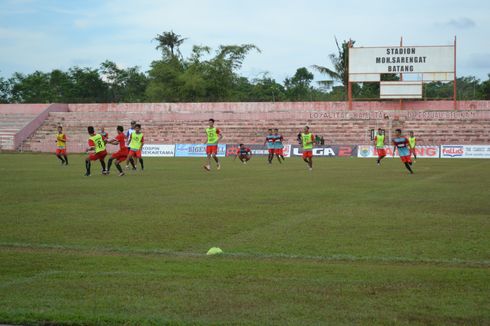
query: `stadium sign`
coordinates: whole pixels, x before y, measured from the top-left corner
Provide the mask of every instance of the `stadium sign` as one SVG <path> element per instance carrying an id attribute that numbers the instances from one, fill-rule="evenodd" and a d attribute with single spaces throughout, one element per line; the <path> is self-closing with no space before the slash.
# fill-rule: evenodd
<path id="1" fill-rule="evenodd" d="M 173 157 L 175 154 L 175 145 L 161 144 L 145 144 L 142 149 L 142 156 L 145 157 Z"/>
<path id="2" fill-rule="evenodd" d="M 175 144 L 175 157 L 206 157 L 206 144 Z M 218 152 L 217 157 L 224 157 L 226 153 L 226 144 L 218 144 Z"/>
<path id="3" fill-rule="evenodd" d="M 353 47 L 349 41 L 348 56 L 348 97 L 349 109 L 352 109 L 352 83 L 376 82 L 380 84 L 380 99 L 423 99 L 423 86 L 424 82 L 441 81 L 445 82 L 453 81 L 453 98 L 454 106 L 456 110 L 456 37 L 453 45 L 431 46 L 402 46 L 402 39 L 399 46 L 369 47 Z M 399 80 L 382 81 L 381 75 L 385 74 L 398 75 Z M 404 78 L 408 75 L 413 77 Z"/>
<path id="4" fill-rule="evenodd" d="M 437 74 L 431 77 L 441 77 L 434 79 L 441 80 L 452 80 L 452 73 L 454 73 L 454 46 L 416 46 L 402 47 L 354 47 L 349 49 L 349 76 L 351 81 L 358 79 L 358 75 L 371 74 L 414 73 L 425 74 Z M 372 78 L 367 81 L 374 81 Z"/>

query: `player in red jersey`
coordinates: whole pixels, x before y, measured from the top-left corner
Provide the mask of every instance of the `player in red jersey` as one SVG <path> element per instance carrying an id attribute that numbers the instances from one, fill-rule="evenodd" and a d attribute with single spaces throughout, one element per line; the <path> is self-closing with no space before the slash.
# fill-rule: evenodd
<path id="1" fill-rule="evenodd" d="M 235 159 L 238 157 L 240 161 L 244 164 L 245 164 L 250 160 L 251 156 L 251 149 L 247 147 L 243 144 L 240 144 L 236 154 Z"/>
<path id="2" fill-rule="evenodd" d="M 119 176 L 123 176 L 125 175 L 120 164 L 127 159 L 128 154 L 129 150 L 126 145 L 126 137 L 124 132 L 124 128 L 121 126 L 117 126 L 116 131 L 117 129 L 117 136 L 113 139 L 106 142 L 114 145 L 119 145 L 119 151 L 112 154 L 108 162 L 107 170 L 107 174 L 109 174 L 110 170 L 113 160 L 116 160 L 115 165 L 119 172 Z"/>
<path id="3" fill-rule="evenodd" d="M 102 168 L 102 174 L 106 175 L 106 165 L 104 160 L 107 153 L 106 149 L 106 145 L 101 135 L 100 134 L 96 134 L 93 126 L 89 126 L 87 129 L 90 136 L 88 142 L 88 147 L 85 151 L 90 154 L 87 156 L 85 161 L 86 165 L 86 172 L 85 176 L 90 176 L 91 161 L 99 160 L 101 164 Z"/>

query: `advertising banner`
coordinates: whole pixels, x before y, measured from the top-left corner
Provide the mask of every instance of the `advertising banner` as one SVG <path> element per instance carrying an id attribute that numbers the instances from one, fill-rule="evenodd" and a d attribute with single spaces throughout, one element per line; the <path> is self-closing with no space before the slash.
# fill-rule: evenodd
<path id="1" fill-rule="evenodd" d="M 142 156 L 145 157 L 174 157 L 175 153 L 175 145 L 163 144 L 144 144 L 143 148 L 142 149 Z"/>
<path id="2" fill-rule="evenodd" d="M 206 157 L 206 144 L 175 144 L 175 157 Z M 226 153 L 226 144 L 218 144 L 218 152 L 217 157 L 224 157 Z"/>
<path id="3" fill-rule="evenodd" d="M 252 155 L 265 156 L 269 154 L 268 150 L 265 145 L 254 144 L 252 145 L 245 145 L 251 149 Z M 239 147 L 237 144 L 233 145 L 227 144 L 226 156 L 235 156 L 237 152 Z M 283 150 L 283 156 L 286 157 L 290 157 L 291 155 L 291 145 L 287 144 L 285 144 Z"/>
<path id="4" fill-rule="evenodd" d="M 490 145 L 441 145 L 441 158 L 483 158 L 490 159 Z"/>
<path id="5" fill-rule="evenodd" d="M 418 158 L 440 158 L 440 150 L 439 146 L 435 145 L 420 145 L 416 147 L 415 151 Z M 378 158 L 377 152 L 375 146 L 369 145 L 359 145 L 358 147 L 357 156 L 361 158 Z M 385 146 L 386 153 L 387 157 L 392 157 L 393 151 L 393 146 Z M 398 151 L 396 151 L 395 157 L 399 157 L 398 155 Z"/>
<path id="6" fill-rule="evenodd" d="M 357 146 L 353 145 L 318 145 L 313 148 L 313 156 L 318 157 L 357 157 Z M 292 149 L 292 156 L 301 156 L 303 152 L 302 147 L 295 145 Z"/>
<path id="7" fill-rule="evenodd" d="M 464 157 L 467 158 L 484 158 L 489 159 L 490 157 L 490 146 L 488 145 L 465 145 L 464 148 Z"/>
<path id="8" fill-rule="evenodd" d="M 464 154 L 464 145 L 442 145 L 441 148 L 441 158 L 463 158 Z"/>

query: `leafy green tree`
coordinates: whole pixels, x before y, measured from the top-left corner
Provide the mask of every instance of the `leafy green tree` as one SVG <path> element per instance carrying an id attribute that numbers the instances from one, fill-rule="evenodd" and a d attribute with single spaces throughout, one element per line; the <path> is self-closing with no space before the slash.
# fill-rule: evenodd
<path id="1" fill-rule="evenodd" d="M 138 67 L 132 67 L 125 69 L 121 69 L 112 61 L 107 60 L 101 64 L 100 70 L 102 77 L 105 81 L 109 89 L 109 96 L 108 100 L 111 102 L 142 102 L 145 98 L 145 92 L 148 81 L 146 75 L 140 72 Z"/>
<path id="2" fill-rule="evenodd" d="M 277 83 L 275 79 L 271 78 L 268 74 L 264 74 L 262 77 L 254 80 L 248 93 L 248 101 L 267 102 L 285 101 L 286 97 L 284 86 L 279 83 Z"/>
<path id="3" fill-rule="evenodd" d="M 49 78 L 50 92 L 49 103 L 64 103 L 69 102 L 70 95 L 74 86 L 73 82 L 69 74 L 60 70 L 56 69 L 49 73 Z"/>
<path id="4" fill-rule="evenodd" d="M 312 100 L 311 95 L 312 88 L 310 83 L 314 80 L 314 75 L 304 67 L 298 68 L 295 74 L 292 78 L 286 78 L 284 82 L 285 92 L 288 100 L 295 101 L 303 101 Z"/>
<path id="5" fill-rule="evenodd" d="M 480 88 L 481 99 L 484 100 L 490 100 L 490 74 L 488 74 L 488 79 L 485 81 L 481 83 Z"/>
<path id="6" fill-rule="evenodd" d="M 181 82 L 179 78 L 184 70 L 183 67 L 178 60 L 171 60 L 167 61 L 163 60 L 152 61 L 148 75 L 149 73 L 149 81 L 145 92 L 146 94 L 146 98 L 151 102 L 179 102 L 181 99 L 179 93 Z"/>
<path id="7" fill-rule="evenodd" d="M 51 97 L 51 93 L 49 81 L 49 75 L 39 71 L 35 71 L 34 73 L 27 75 L 19 73 L 14 73 L 10 81 L 12 85 L 11 92 L 11 100 L 15 103 L 48 103 Z"/>
<path id="8" fill-rule="evenodd" d="M 0 77 L 0 103 L 9 103 L 10 99 L 10 95 L 11 91 L 10 90 L 10 83 L 2 77 Z"/>
<path id="9" fill-rule="evenodd" d="M 72 87 L 67 98 L 68 102 L 77 103 L 84 102 L 88 103 L 103 102 L 101 103 L 108 102 L 110 97 L 108 85 L 103 81 L 97 69 L 74 67 L 69 69 L 68 73 L 72 82 Z"/>
<path id="10" fill-rule="evenodd" d="M 221 45 L 216 52 L 216 55 L 206 63 L 204 70 L 204 75 L 207 82 L 207 96 L 209 101 L 219 101 L 234 100 L 231 95 L 236 92 L 240 81 L 240 77 L 237 72 L 240 69 L 247 54 L 253 50 L 260 52 L 259 48 L 252 44 L 243 44 L 241 45 Z"/>
<path id="11" fill-rule="evenodd" d="M 457 100 L 473 100 L 482 99 L 483 95 L 479 92 L 481 91 L 480 84 L 480 80 L 473 76 L 463 77 L 457 78 Z M 451 85 L 452 87 L 452 82 Z"/>

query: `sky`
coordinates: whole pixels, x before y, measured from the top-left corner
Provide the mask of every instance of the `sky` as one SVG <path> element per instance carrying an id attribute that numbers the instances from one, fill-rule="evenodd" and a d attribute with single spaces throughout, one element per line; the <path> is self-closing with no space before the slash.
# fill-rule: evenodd
<path id="1" fill-rule="evenodd" d="M 328 54 L 336 52 L 335 37 L 340 41 L 354 39 L 357 46 L 384 46 L 399 45 L 401 35 L 405 45 L 451 45 L 457 35 L 457 76 L 474 76 L 485 81 L 490 71 L 490 0 L 445 1 L 351 0 L 338 1 L 322 0 L 155 0 L 0 0 L 0 76 L 8 79 L 14 72 L 31 73 L 37 70 L 48 72 L 54 69 L 66 70 L 73 66 L 97 68 L 106 59 L 116 62 L 121 67 L 139 66 L 142 71 L 147 71 L 151 62 L 160 58 L 154 39 L 157 34 L 171 30 L 187 39 L 181 49 L 184 56 L 188 56 L 193 45 L 209 45 L 215 50 L 219 45 L 253 43 L 261 49 L 261 53 L 252 53 L 246 59 L 240 73 L 250 79 L 259 78 L 266 74 L 280 82 L 294 74 L 297 68 L 315 65 L 331 66 Z M 317 80 L 323 77 L 314 71 Z"/>

